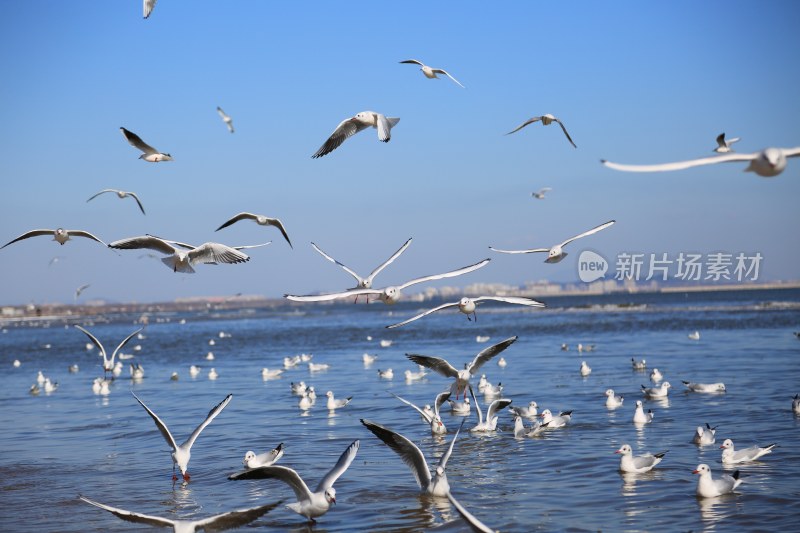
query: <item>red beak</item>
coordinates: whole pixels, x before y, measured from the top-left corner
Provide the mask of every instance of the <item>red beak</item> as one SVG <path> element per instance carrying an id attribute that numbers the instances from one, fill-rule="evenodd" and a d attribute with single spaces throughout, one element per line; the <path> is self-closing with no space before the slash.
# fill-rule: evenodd
<path id="1" fill-rule="evenodd" d="M 699 474 L 700 472 L 699 470 L 695 470 L 691 473 L 695 474 Z"/>
<path id="2" fill-rule="evenodd" d="M 620 452 L 622 451 L 618 450 L 613 453 L 617 454 L 622 453 Z"/>

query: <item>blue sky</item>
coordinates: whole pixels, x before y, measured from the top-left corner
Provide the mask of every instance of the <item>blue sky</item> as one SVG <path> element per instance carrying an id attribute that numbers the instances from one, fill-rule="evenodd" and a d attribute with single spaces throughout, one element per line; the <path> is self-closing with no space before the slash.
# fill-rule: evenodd
<path id="1" fill-rule="evenodd" d="M 482 3 L 478 2 L 330 3 L 161 0 L 147 21 L 137 1 L 66 3 L 30 0 L 8 4 L 0 24 L 3 118 L 0 168 L 5 190 L 0 197 L 0 241 L 6 242 L 33 228 L 87 229 L 107 242 L 146 233 L 194 243 L 212 240 L 234 245 L 273 241 L 273 245 L 253 251 L 247 265 L 199 266 L 195 275 L 178 275 L 136 251 L 114 252 L 83 238 L 60 246 L 43 236 L 16 243 L 0 251 L 0 304 L 70 302 L 77 286 L 92 283 L 82 298 L 139 301 L 241 293 L 276 296 L 352 287 L 352 279 L 312 251 L 310 241 L 364 275 L 412 236 L 414 243 L 377 281 L 383 286 L 493 258 L 486 268 L 448 283 L 577 281 L 575 260 L 584 247 L 613 260 L 618 253 L 761 252 L 761 280 L 800 279 L 800 250 L 797 245 L 800 160 L 792 160 L 782 175 L 769 180 L 742 172 L 744 165 L 734 163 L 659 174 L 623 174 L 600 166 L 600 158 L 626 163 L 658 163 L 711 155 L 717 133 L 743 138 L 735 147 L 739 152 L 800 145 L 800 70 L 797 2 L 674 2 Z M 362 132 L 322 159 L 310 158 L 340 121 L 366 109 L 401 118 L 389 144 L 378 143 L 374 129 Z M 614 227 L 570 246 L 571 257 L 556 265 L 545 265 L 541 255 L 499 255 L 486 247 L 527 248 L 550 245 L 610 219 L 618 220 Z M 276 230 L 243 222 L 214 234 L 215 227 L 242 210 L 281 218 L 296 248 L 291 251 Z M 123 125 L 176 161 L 149 165 L 121 136 Z M 502 135 L 530 117 L 550 112 L 563 120 L 578 148 L 573 150 L 556 126 L 534 124 L 511 136 Z M 410 57 L 447 70 L 465 86 L 424 78 L 416 66 L 397 63 Z M 103 187 L 137 191 L 148 213 L 144 217 L 131 202 L 107 195 L 85 202 Z M 230 135 L 214 110 L 218 104 L 233 117 L 236 133 Z M 554 189 L 545 201 L 533 200 L 529 193 L 547 185 Z"/>

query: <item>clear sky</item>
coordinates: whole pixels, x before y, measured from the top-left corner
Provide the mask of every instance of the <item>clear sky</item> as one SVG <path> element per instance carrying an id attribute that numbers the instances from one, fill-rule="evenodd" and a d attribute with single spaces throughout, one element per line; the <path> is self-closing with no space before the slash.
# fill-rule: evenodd
<path id="1" fill-rule="evenodd" d="M 310 240 L 364 276 L 412 236 L 411 247 L 377 279 L 380 287 L 493 258 L 487 268 L 447 283 L 577 281 L 576 257 L 587 247 L 612 260 L 620 253 L 762 253 L 760 280 L 799 279 L 800 157 L 790 161 L 785 173 L 769 180 L 742 171 L 745 164 L 731 163 L 660 174 L 626 174 L 601 167 L 600 158 L 626 163 L 656 163 L 710 156 L 719 132 L 743 139 L 733 147 L 739 152 L 800 145 L 800 3 L 795 1 L 555 2 L 286 2 L 161 0 L 146 21 L 139 1 L 7 2 L 0 25 L 3 119 L 0 134 L 0 241 L 4 243 L 33 228 L 87 229 L 107 242 L 148 233 L 192 243 L 274 244 L 254 251 L 245 265 L 198 266 L 196 275 L 175 274 L 137 250 L 115 252 L 83 238 L 60 246 L 48 237 L 31 238 L 0 250 L 0 304 L 71 302 L 76 287 L 91 282 L 82 298 L 143 302 L 204 295 L 309 293 L 350 288 L 354 280 L 311 250 Z M 310 158 L 341 120 L 367 109 L 402 118 L 388 144 L 378 143 L 375 130 L 365 130 L 322 159 Z M 487 246 L 518 249 L 548 246 L 611 219 L 617 225 L 569 246 L 570 257 L 555 265 L 544 264 L 542 255 L 499 255 Z M 242 210 L 282 219 L 295 246 L 292 251 L 276 230 L 243 221 L 214 234 L 215 227 Z M 175 158 L 171 163 L 146 164 L 120 134 L 121 125 Z M 572 148 L 556 125 L 534 124 L 510 136 L 503 135 L 528 118 L 548 112 L 562 119 L 578 147 Z M 446 79 L 428 81 L 416 66 L 397 63 L 410 57 L 449 71 L 466 89 Z M 108 195 L 85 201 L 104 187 L 138 192 L 148 214 L 144 217 L 131 200 Z M 230 135 L 214 109 L 219 105 L 233 117 L 236 132 Z M 545 200 L 533 200 L 531 192 L 547 185 L 553 189 Z"/>

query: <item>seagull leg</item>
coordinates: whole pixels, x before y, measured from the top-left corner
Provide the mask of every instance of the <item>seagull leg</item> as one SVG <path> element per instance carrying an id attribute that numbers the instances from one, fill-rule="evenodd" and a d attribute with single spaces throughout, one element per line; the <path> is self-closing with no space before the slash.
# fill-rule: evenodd
<path id="1" fill-rule="evenodd" d="M 183 474 L 183 480 L 186 482 L 190 481 L 190 476 L 188 472 L 187 472 Z"/>
<path id="2" fill-rule="evenodd" d="M 174 482 L 178 479 L 176 474 L 175 471 L 175 466 L 173 463 L 173 467 L 172 480 Z"/>

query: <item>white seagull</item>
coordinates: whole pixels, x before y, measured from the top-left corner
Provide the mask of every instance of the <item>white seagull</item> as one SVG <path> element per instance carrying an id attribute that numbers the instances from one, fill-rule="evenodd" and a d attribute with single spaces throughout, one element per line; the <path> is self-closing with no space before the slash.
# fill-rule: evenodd
<path id="1" fill-rule="evenodd" d="M 346 140 L 353 135 L 369 127 L 377 128 L 378 138 L 381 142 L 388 143 L 391 138 L 391 130 L 400 120 L 400 118 L 387 117 L 382 114 L 371 111 L 363 111 L 348 119 L 343 120 L 324 143 L 312 156 L 312 158 L 318 158 L 328 154 L 340 146 Z"/>
<path id="2" fill-rule="evenodd" d="M 438 79 L 437 74 L 443 74 L 445 75 L 457 84 L 463 88 L 466 88 L 446 71 L 442 69 L 430 67 L 415 59 L 410 59 L 401 61 L 398 63 L 405 64 L 415 64 L 421 67 L 420 69 L 425 76 L 430 79 Z"/>
<path id="3" fill-rule="evenodd" d="M 569 142 L 575 149 L 577 147 L 571 138 L 562 122 L 551 114 L 545 114 L 545 115 L 533 117 L 524 122 L 516 128 L 505 135 L 513 134 L 528 125 L 540 121 L 545 126 L 549 125 L 554 122 L 558 123 Z"/>
<path id="4" fill-rule="evenodd" d="M 329 410 L 333 410 L 344 407 L 352 401 L 352 396 L 348 397 L 345 399 L 335 399 L 333 391 L 326 391 L 327 401 L 326 405 Z"/>
<path id="5" fill-rule="evenodd" d="M 618 450 L 613 453 L 617 454 L 621 454 L 619 471 L 629 473 L 642 473 L 650 471 L 661 462 L 667 451 L 662 452 L 655 454 L 646 454 L 638 456 L 633 455 L 631 446 L 627 444 L 623 444 Z"/>
<path id="6" fill-rule="evenodd" d="M 270 218 L 263 215 L 260 215 L 247 212 L 241 212 L 228 220 L 218 227 L 215 231 L 218 231 L 242 220 L 252 220 L 262 226 L 273 226 L 279 229 L 285 239 L 292 249 L 293 247 L 285 228 L 280 220 L 276 218 Z"/>
<path id="7" fill-rule="evenodd" d="M 450 390 L 455 393 L 457 399 L 462 392 L 466 397 L 466 392 L 471 377 L 489 360 L 502 352 L 517 340 L 518 336 L 513 336 L 499 343 L 489 347 L 479 352 L 471 362 L 465 364 L 463 370 L 458 370 L 443 358 L 414 354 L 406 354 L 407 358 L 421 366 L 426 367 L 443 376 L 456 378 Z"/>
<path id="8" fill-rule="evenodd" d="M 529 437 L 534 437 L 540 435 L 547 427 L 539 422 L 537 419 L 530 427 L 525 427 L 521 416 L 517 415 L 514 415 L 514 438 Z"/>
<path id="9" fill-rule="evenodd" d="M 377 296 L 379 300 L 388 305 L 393 305 L 401 298 L 402 290 L 411 286 L 419 283 L 453 277 L 468 273 L 478 269 L 486 265 L 491 260 L 487 258 L 475 264 L 452 271 L 446 273 L 426 276 L 414 279 L 400 285 L 388 286 L 382 289 L 365 288 L 351 289 L 342 292 L 325 294 L 300 296 L 286 294 L 285 297 L 291 301 L 312 302 L 327 301 L 361 295 L 373 295 Z"/>
<path id="10" fill-rule="evenodd" d="M 211 409 L 205 419 L 182 444 L 178 445 L 167 427 L 156 414 L 152 411 L 132 392 L 131 392 L 134 397 L 152 418 L 161 434 L 167 443 L 173 450 L 171 454 L 173 462 L 173 480 L 178 480 L 175 471 L 176 464 L 180 470 L 184 480 L 189 482 L 190 476 L 187 471 L 188 465 L 191 455 L 191 449 L 194 443 L 200 434 L 205 428 L 228 404 L 234 395 L 229 394 L 224 400 Z"/>
<path id="11" fill-rule="evenodd" d="M 716 383 L 693 383 L 686 381 L 681 382 L 687 387 L 688 391 L 702 393 L 717 393 L 726 392 L 725 384 L 720 382 Z"/>
<path id="12" fill-rule="evenodd" d="M 650 374 L 650 379 L 654 384 L 659 382 L 663 380 L 663 375 L 657 368 L 653 368 L 653 369 Z"/>
<path id="13" fill-rule="evenodd" d="M 700 335 L 699 331 L 695 331 L 687 335 L 687 337 L 691 340 L 698 340 L 700 339 Z"/>
<path id="14" fill-rule="evenodd" d="M 553 189 L 549 187 L 545 187 L 536 192 L 531 193 L 532 197 L 536 199 L 545 199 L 545 194 Z"/>
<path id="15" fill-rule="evenodd" d="M 242 509 L 216 515 L 201 520 L 183 520 L 161 517 L 134 512 L 109 506 L 92 500 L 81 495 L 79 498 L 85 502 L 107 511 L 128 522 L 140 523 L 155 527 L 171 527 L 175 533 L 193 533 L 197 531 L 221 531 L 240 527 L 252 522 L 276 507 L 281 501 L 247 509 Z"/>
<path id="16" fill-rule="evenodd" d="M 85 290 L 91 286 L 91 284 L 84 284 L 79 287 L 75 290 L 74 298 L 75 302 Z"/>
<path id="17" fill-rule="evenodd" d="M 558 263 L 568 255 L 562 248 L 573 241 L 596 233 L 614 224 L 616 220 L 611 220 L 583 233 L 579 234 L 549 248 L 538 248 L 526 250 L 507 250 L 497 249 L 490 246 L 490 249 L 497 252 L 510 254 L 547 253 L 549 257 L 544 261 L 547 263 Z"/>
<path id="18" fill-rule="evenodd" d="M 447 401 L 451 394 L 450 391 L 446 391 L 440 393 L 436 396 L 432 414 L 410 402 L 395 394 L 390 393 L 402 402 L 410 406 L 419 412 L 425 422 L 430 426 L 431 432 L 434 435 L 446 434 L 447 430 L 441 419 L 440 412 L 441 405 L 446 401 Z"/>
<path id="19" fill-rule="evenodd" d="M 582 361 L 580 367 L 580 372 L 581 376 L 586 377 L 590 374 L 591 374 L 592 370 L 590 366 L 585 362 L 587 361 Z"/>
<path id="20" fill-rule="evenodd" d="M 708 465 L 700 463 L 692 473 L 700 475 L 697 486 L 696 491 L 697 496 L 705 498 L 717 497 L 721 495 L 733 492 L 742 482 L 739 478 L 739 472 L 737 469 L 732 476 L 724 474 L 716 480 L 712 478 L 711 471 Z"/>
<path id="21" fill-rule="evenodd" d="M 642 393 L 649 398 L 666 398 L 668 394 L 668 390 L 671 386 L 668 381 L 663 381 L 659 386 L 655 387 L 648 388 L 641 384 Z"/>
<path id="22" fill-rule="evenodd" d="M 217 106 L 217 111 L 219 115 L 223 121 L 226 125 L 230 133 L 234 133 L 234 129 L 231 117 L 224 112 L 221 107 Z"/>
<path id="23" fill-rule="evenodd" d="M 622 406 L 624 399 L 622 395 L 616 395 L 614 389 L 609 389 L 604 393 L 607 397 L 606 402 L 606 407 L 610 409 L 614 409 Z"/>
<path id="24" fill-rule="evenodd" d="M 471 411 L 471 406 L 469 397 L 465 397 L 463 401 L 448 400 L 452 413 L 456 415 L 469 415 Z"/>
<path id="25" fill-rule="evenodd" d="M 99 349 L 103 358 L 102 366 L 106 375 L 114 370 L 115 364 L 115 359 L 118 353 L 127 343 L 132 338 L 137 334 L 142 331 L 143 328 L 138 329 L 126 337 L 116 348 L 112 353 L 111 357 L 108 358 L 107 353 L 104 347 L 96 337 L 88 331 L 79 325 L 73 326 L 87 335 L 93 345 Z"/>
<path id="26" fill-rule="evenodd" d="M 468 320 L 472 320 L 469 315 L 473 315 L 477 322 L 476 309 L 479 304 L 485 301 L 495 301 L 532 307 L 545 307 L 545 304 L 529 298 L 509 296 L 508 297 L 498 296 L 483 296 L 474 298 L 463 297 L 457 302 L 446 303 L 418 314 L 404 321 L 385 327 L 390 329 L 399 327 L 438 311 L 448 308 L 457 307 L 459 312 L 467 315 Z"/>
<path id="27" fill-rule="evenodd" d="M 535 420 L 538 416 L 538 405 L 536 401 L 530 401 L 528 406 L 523 406 L 519 407 L 513 406 L 509 407 L 509 411 L 518 416 L 525 418 L 529 420 Z"/>
<path id="28" fill-rule="evenodd" d="M 654 415 L 650 408 L 646 414 L 643 408 L 643 404 L 641 400 L 637 400 L 636 403 L 635 413 L 633 419 L 634 425 L 640 425 L 652 422 Z"/>
<path id="29" fill-rule="evenodd" d="M 277 479 L 289 485 L 296 495 L 297 502 L 287 505 L 289 509 L 309 519 L 310 523 L 316 522 L 315 518 L 324 515 L 336 501 L 336 491 L 333 486 L 336 481 L 348 468 L 353 461 L 359 449 L 359 440 L 354 440 L 342 454 L 336 464 L 322 479 L 313 493 L 296 471 L 290 468 L 282 466 L 265 466 L 244 471 L 230 476 L 229 479 L 235 480 L 250 479 Z"/>
<path id="30" fill-rule="evenodd" d="M 379 379 L 383 379 L 390 380 L 394 378 L 393 370 L 390 368 L 386 370 L 381 370 L 379 369 L 377 370 Z"/>
<path id="31" fill-rule="evenodd" d="M 615 170 L 633 172 L 655 172 L 681 170 L 692 167 L 725 162 L 749 162 L 744 171 L 751 172 L 763 177 L 774 177 L 782 173 L 787 164 L 787 158 L 800 156 L 800 147 L 790 148 L 776 148 L 772 147 L 758 152 L 747 154 L 730 153 L 722 155 L 671 163 L 648 165 L 633 165 L 613 163 L 606 160 L 601 160 L 602 164 Z"/>
<path id="32" fill-rule="evenodd" d="M 486 419 L 484 421 L 482 410 L 474 394 L 474 390 L 469 386 L 470 393 L 474 402 L 478 416 L 478 424 L 469 430 L 472 432 L 491 432 L 495 431 L 499 417 L 498 412 L 507 407 L 512 403 L 512 399 L 497 399 L 491 402 L 487 411 Z"/>
<path id="33" fill-rule="evenodd" d="M 738 137 L 727 140 L 725 138 L 725 134 L 724 132 L 717 136 L 716 141 L 718 146 L 712 150 L 715 152 L 720 153 L 726 153 L 733 152 L 731 145 L 735 143 L 740 141 L 740 138 Z"/>
<path id="34" fill-rule="evenodd" d="M 242 248 L 249 248 L 249 246 L 237 247 L 231 247 L 220 243 L 208 242 L 196 247 L 162 239 L 151 235 L 134 237 L 111 242 L 108 247 L 118 249 L 136 249 L 145 248 L 155 250 L 168 255 L 160 259 L 164 264 L 175 272 L 187 273 L 191 274 L 195 272 L 193 265 L 197 263 L 214 264 L 224 263 L 229 264 L 243 263 L 250 260 L 249 256 L 239 250 Z"/>
<path id="35" fill-rule="evenodd" d="M 270 466 L 279 460 L 284 455 L 283 447 L 283 443 L 280 443 L 275 449 L 258 455 L 251 451 L 247 451 L 243 460 L 244 466 L 248 469 L 256 468 L 264 466 Z"/>
<path id="36" fill-rule="evenodd" d="M 632 368 L 635 370 L 642 371 L 646 369 L 646 361 L 647 360 L 643 359 L 639 361 L 635 360 L 633 357 L 631 358 Z"/>
<path id="37" fill-rule="evenodd" d="M 461 429 L 461 426 L 453 438 L 448 449 L 441 457 L 433 473 L 429 469 L 425 458 L 421 450 L 407 438 L 379 424 L 361 418 L 361 423 L 383 442 L 399 455 L 402 460 L 411 470 L 417 482 L 421 492 L 429 495 L 443 497 L 448 494 L 450 488 L 446 474 L 446 466 Z"/>
<path id="38" fill-rule="evenodd" d="M 546 409 L 539 415 L 542 419 L 542 426 L 545 426 L 549 429 L 554 429 L 564 427 L 570 422 L 572 411 L 560 412 L 559 416 L 554 416 L 549 409 Z"/>
<path id="39" fill-rule="evenodd" d="M 739 450 L 734 450 L 734 445 L 731 439 L 726 439 L 720 447 L 723 450 L 722 455 L 722 463 L 727 464 L 732 464 L 755 461 L 764 455 L 770 453 L 778 445 L 773 443 L 763 447 L 755 446 Z"/>
<path id="40" fill-rule="evenodd" d="M 102 194 L 110 192 L 114 193 L 121 199 L 128 197 L 130 197 L 134 199 L 142 213 L 142 214 L 146 214 L 144 208 L 138 196 L 133 192 L 129 191 L 125 191 L 114 189 L 104 189 L 90 197 L 87 201 L 87 203 L 98 196 Z"/>
<path id="41" fill-rule="evenodd" d="M 104 245 L 107 245 L 103 241 L 90 233 L 82 230 L 66 230 L 62 228 L 56 229 L 38 229 L 29 231 L 23 234 L 2 246 L 1 249 L 15 242 L 32 237 L 41 236 L 52 235 L 55 241 L 62 245 L 64 244 L 73 237 L 84 237 L 89 238 Z"/>
<path id="42" fill-rule="evenodd" d="M 144 153 L 138 157 L 148 162 L 172 161 L 173 159 L 171 155 L 167 153 L 162 153 L 144 142 L 139 136 L 121 126 L 120 130 L 128 142 L 133 146 Z"/>
<path id="43" fill-rule="evenodd" d="M 695 434 L 693 437 L 693 443 L 699 445 L 709 445 L 715 443 L 715 434 L 717 426 L 712 428 L 707 422 L 705 430 L 702 426 L 697 426 Z"/>

